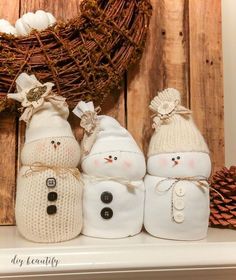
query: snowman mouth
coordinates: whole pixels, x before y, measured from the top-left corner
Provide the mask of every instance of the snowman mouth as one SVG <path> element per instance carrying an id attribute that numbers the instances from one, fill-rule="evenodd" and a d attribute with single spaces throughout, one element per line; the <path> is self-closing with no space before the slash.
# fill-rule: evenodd
<path id="1" fill-rule="evenodd" d="M 108 158 L 103 158 L 107 161 L 104 163 L 112 163 L 114 161 L 112 159 Z"/>

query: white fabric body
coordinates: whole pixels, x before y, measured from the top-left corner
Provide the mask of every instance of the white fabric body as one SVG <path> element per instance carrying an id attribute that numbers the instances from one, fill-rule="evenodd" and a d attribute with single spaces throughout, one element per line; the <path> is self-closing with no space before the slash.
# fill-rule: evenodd
<path id="1" fill-rule="evenodd" d="M 144 184 L 142 180 L 130 182 L 136 187 L 132 188 L 128 188 L 126 185 L 110 180 L 106 180 L 102 181 L 95 178 L 89 178 L 89 176 L 85 176 L 84 181 L 83 208 L 84 222 L 82 232 L 85 235 L 104 238 L 121 238 L 135 235 L 141 231 L 143 223 L 144 193 Z M 104 219 L 101 214 L 103 208 L 110 208 L 114 215 L 109 219 Z M 104 203 L 101 199 L 101 195 L 105 192 L 109 192 L 112 196 L 112 201 L 109 203 Z"/>
<path id="2" fill-rule="evenodd" d="M 145 187 L 146 191 L 144 223 L 146 230 L 151 234 L 158 237 L 170 239 L 185 240 L 198 240 L 206 237 L 209 217 L 209 187 L 200 187 L 197 182 L 187 181 L 181 181 L 171 187 L 174 182 L 174 178 L 188 177 L 197 178 L 208 178 L 211 171 L 211 162 L 208 154 L 200 152 L 184 152 L 179 153 L 164 153 L 149 157 L 147 163 L 149 175 L 145 176 Z M 172 217 L 174 214 L 178 216 L 177 219 L 180 222 L 176 222 Z M 182 188 L 183 195 L 176 194 Z M 176 204 L 178 209 L 176 209 L 173 202 L 176 198 Z M 161 180 L 162 182 L 158 184 Z"/>
<path id="3" fill-rule="evenodd" d="M 162 238 L 180 240 L 199 240 L 205 238 L 207 235 L 209 216 L 209 190 L 206 188 L 198 187 L 195 182 L 185 181 L 181 181 L 178 183 L 168 191 L 166 191 L 174 181 L 170 179 L 162 182 L 158 187 L 161 191 L 157 191 L 157 183 L 166 178 L 146 175 L 145 180 L 146 196 L 145 201 L 144 224 L 145 228 L 151 235 Z M 175 197 L 181 201 L 176 202 L 179 203 L 181 209 L 176 209 L 173 205 L 173 214 L 176 215 L 179 222 L 174 221 L 172 217 L 172 188 L 174 188 L 173 192 Z M 184 195 L 179 197 L 178 196 L 175 189 L 180 186 L 183 189 Z"/>
<path id="4" fill-rule="evenodd" d="M 21 152 L 22 167 L 18 176 L 17 184 L 16 205 L 15 214 L 16 212 L 16 222 L 18 229 L 24 237 L 32 241 L 39 242 L 58 242 L 68 240 L 75 237 L 80 233 L 82 225 L 82 182 L 69 172 L 59 175 L 54 171 L 50 169 L 42 170 L 25 176 L 25 172 L 30 169 L 33 164 L 38 163 L 45 165 L 68 168 L 75 168 L 78 164 L 80 156 L 80 147 L 74 137 L 50 137 L 25 144 Z M 56 181 L 56 186 L 53 188 L 49 188 L 46 183 L 47 178 L 54 178 Z M 50 216 L 47 212 L 47 207 L 54 204 L 57 208 L 57 212 Z M 56 201 L 48 201 L 48 193 L 53 191 L 57 193 L 58 197 Z"/>
<path id="5" fill-rule="evenodd" d="M 49 170 L 26 177 L 24 175 L 28 167 L 22 167 L 17 179 L 17 191 L 15 212 L 16 214 L 16 222 L 19 232 L 27 239 L 36 242 L 50 242 L 48 243 L 59 242 L 69 240 L 77 236 L 81 232 L 82 222 L 82 185 L 72 174 L 68 174 L 63 178 L 58 177 L 53 171 Z M 46 179 L 52 177 L 56 179 L 57 185 L 53 190 L 48 189 L 46 185 Z M 56 202 L 49 202 L 47 198 L 49 191 L 56 191 L 58 198 Z M 50 215 L 47 214 L 47 206 L 54 205 L 58 208 L 56 214 Z"/>

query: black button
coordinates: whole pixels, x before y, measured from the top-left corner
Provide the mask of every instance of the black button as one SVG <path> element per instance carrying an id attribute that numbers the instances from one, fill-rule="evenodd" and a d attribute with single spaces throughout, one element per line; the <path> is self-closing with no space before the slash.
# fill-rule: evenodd
<path id="1" fill-rule="evenodd" d="M 46 182 L 46 186 L 50 188 L 52 188 L 56 187 L 56 179 L 52 177 L 51 178 L 47 178 Z"/>
<path id="2" fill-rule="evenodd" d="M 57 211 L 57 207 L 55 205 L 51 205 L 47 207 L 47 214 L 51 215 L 56 213 Z"/>
<path id="3" fill-rule="evenodd" d="M 107 191 L 106 191 L 102 193 L 101 196 L 101 200 L 102 202 L 107 204 L 111 202 L 113 199 L 113 197 L 112 193 L 111 193 Z"/>
<path id="4" fill-rule="evenodd" d="M 107 219 L 111 219 L 113 215 L 113 212 L 111 208 L 106 207 L 101 210 L 101 214 L 102 218 Z"/>
<path id="5" fill-rule="evenodd" d="M 56 201 L 57 199 L 57 193 L 55 192 L 49 192 L 48 195 L 48 200 L 51 201 Z"/>

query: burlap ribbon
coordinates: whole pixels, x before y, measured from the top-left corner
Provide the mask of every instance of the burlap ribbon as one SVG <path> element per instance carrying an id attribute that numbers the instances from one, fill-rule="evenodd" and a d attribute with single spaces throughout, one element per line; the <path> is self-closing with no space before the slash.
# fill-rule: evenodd
<path id="1" fill-rule="evenodd" d="M 158 182 L 155 188 L 156 190 L 157 191 L 162 193 L 167 192 L 171 190 L 172 191 L 171 196 L 171 217 L 173 221 L 174 219 L 173 210 L 174 200 L 173 195 L 175 188 L 175 187 L 179 182 L 184 181 L 189 181 L 194 183 L 197 187 L 211 189 L 214 191 L 224 200 L 224 198 L 218 191 L 211 187 L 208 183 L 208 179 L 205 177 L 200 177 L 197 176 L 193 177 L 183 177 L 179 178 L 175 177 L 176 178 L 170 178 L 172 177 L 165 178 Z M 160 190 L 160 187 L 162 183 L 170 180 L 174 181 L 171 184 L 171 185 L 164 189 Z"/>
<path id="2" fill-rule="evenodd" d="M 149 107 L 154 113 L 152 116 L 153 120 L 153 124 L 152 127 L 156 130 L 158 130 L 161 125 L 170 122 L 173 115 L 177 114 L 183 116 L 188 116 L 192 114 L 191 110 L 188 109 L 184 107 L 179 104 L 180 102 L 179 100 L 171 101 L 167 101 L 163 102 L 160 104 L 157 102 L 155 102 L 155 97 L 154 99 Z"/>
<path id="3" fill-rule="evenodd" d="M 81 142 L 82 154 L 85 155 L 89 154 L 89 153 L 97 138 L 97 134 L 98 134 L 100 130 L 99 126 L 99 122 L 97 114 L 101 111 L 100 107 L 98 107 L 94 110 L 96 111 L 88 111 L 84 112 L 82 116 L 81 115 L 81 120 L 80 124 L 83 129 L 84 127 L 84 134 L 83 138 Z"/>
<path id="4" fill-rule="evenodd" d="M 27 107 L 22 107 L 21 106 L 20 111 L 23 112 L 20 118 L 20 120 L 22 120 L 28 123 L 34 113 L 36 112 L 43 106 L 44 102 L 49 102 L 54 105 L 54 106 L 60 110 L 61 109 L 65 106 L 65 101 L 66 99 L 61 96 L 57 95 L 54 94 L 50 91 L 48 95 L 44 97 L 42 97 L 41 102 L 36 105 L 35 104 L 37 103 L 32 103 Z"/>
<path id="5" fill-rule="evenodd" d="M 86 174 L 83 174 L 83 177 L 88 179 L 89 180 L 100 182 L 105 181 L 113 181 L 121 184 L 126 186 L 128 189 L 132 189 L 132 190 L 136 188 L 136 186 L 130 181 L 123 178 L 116 177 L 102 176 L 90 176 Z"/>
<path id="6" fill-rule="evenodd" d="M 66 178 L 65 177 L 68 173 L 74 176 L 77 180 L 81 180 L 81 174 L 78 168 L 72 168 L 57 166 L 46 165 L 39 162 L 27 166 L 25 167 L 29 167 L 29 169 L 25 171 L 24 176 L 26 177 L 31 176 L 35 173 L 44 172 L 42 171 L 50 170 L 54 171 L 57 176 L 62 178 Z"/>

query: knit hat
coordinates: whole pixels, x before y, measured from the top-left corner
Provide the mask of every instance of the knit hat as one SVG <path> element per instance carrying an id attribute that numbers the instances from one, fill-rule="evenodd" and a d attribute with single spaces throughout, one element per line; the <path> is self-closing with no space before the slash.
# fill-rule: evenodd
<path id="1" fill-rule="evenodd" d="M 180 105 L 181 101 L 180 93 L 176 89 L 168 88 L 161 92 L 151 101 L 150 108 L 155 114 L 153 121 L 153 127 L 155 131 L 151 139 L 149 147 L 148 156 L 151 156 L 162 153 L 179 152 L 202 152 L 209 153 L 209 150 L 205 141 L 203 137 L 194 122 L 191 115 L 191 111 L 184 107 Z"/>
<path id="2" fill-rule="evenodd" d="M 60 96 L 53 94 L 51 90 L 54 85 L 53 83 L 45 83 L 43 84 L 38 81 L 34 75 L 29 75 L 23 72 L 16 80 L 17 89 L 17 93 L 8 94 L 8 98 L 11 98 L 21 102 L 23 114 L 21 115 L 20 120 L 24 120 L 27 124 L 25 141 L 26 143 L 45 138 L 52 137 L 74 137 L 70 125 L 67 120 L 69 114 L 69 110 L 64 98 Z"/>
<path id="3" fill-rule="evenodd" d="M 80 101 L 73 111 L 81 120 L 81 125 L 85 130 L 84 137 L 81 144 L 83 151 L 83 155 L 85 156 L 89 154 L 89 156 L 101 153 L 119 151 L 136 153 L 143 154 L 135 141 L 129 132 L 123 127 L 113 118 L 109 116 L 101 115 L 99 116 L 97 115 L 98 109 L 94 109 L 94 106 L 92 102 L 87 103 Z"/>

